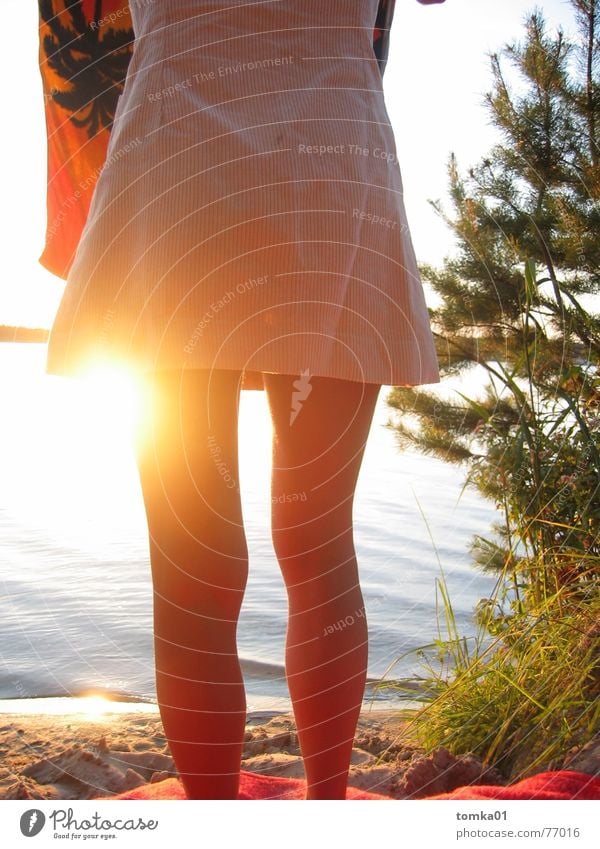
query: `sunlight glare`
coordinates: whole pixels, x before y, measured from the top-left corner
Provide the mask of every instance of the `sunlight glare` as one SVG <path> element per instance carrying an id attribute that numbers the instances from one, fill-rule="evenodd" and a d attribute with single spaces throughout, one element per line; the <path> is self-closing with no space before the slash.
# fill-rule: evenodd
<path id="1" fill-rule="evenodd" d="M 90 718 L 99 718 L 103 716 L 111 706 L 110 701 L 102 696 L 95 695 L 97 696 L 90 696 L 77 698 L 76 701 L 80 712 Z"/>
<path id="2" fill-rule="evenodd" d="M 81 400 L 86 409 L 93 412 L 97 423 L 104 433 L 109 432 L 116 437 L 130 437 L 141 422 L 144 407 L 142 381 L 133 371 L 124 366 L 116 366 L 103 364 L 88 368 L 85 374 L 85 379 L 81 381 Z"/>

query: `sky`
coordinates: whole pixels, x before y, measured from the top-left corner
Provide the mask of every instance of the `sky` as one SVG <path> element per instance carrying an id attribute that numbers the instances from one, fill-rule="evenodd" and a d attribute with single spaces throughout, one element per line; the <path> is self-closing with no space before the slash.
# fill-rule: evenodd
<path id="1" fill-rule="evenodd" d="M 500 50 L 506 42 L 522 38 L 524 17 L 538 5 L 552 28 L 561 25 L 568 32 L 574 32 L 572 5 L 566 0 L 469 0 L 447 0 L 443 5 L 423 6 L 415 0 L 397 0 L 391 34 L 389 59 L 384 79 L 384 96 L 395 136 L 405 192 L 405 202 L 418 261 L 439 264 L 452 250 L 452 236 L 427 201 L 447 198 L 447 164 L 450 153 L 456 153 L 461 171 L 476 163 L 495 140 L 483 103 L 483 95 L 490 88 L 489 53 Z M 6 31 L 0 58 L 0 73 L 4 114 L 15 118 L 12 127 L 6 123 L 0 138 L 0 167 L 4 201 L 0 206 L 1 259 L 0 284 L 0 323 L 50 328 L 65 282 L 45 270 L 38 262 L 45 236 L 46 144 L 42 93 L 38 62 L 38 4 L 30 0 L 0 0 L 4 21 L 10 21 L 10 35 Z"/>

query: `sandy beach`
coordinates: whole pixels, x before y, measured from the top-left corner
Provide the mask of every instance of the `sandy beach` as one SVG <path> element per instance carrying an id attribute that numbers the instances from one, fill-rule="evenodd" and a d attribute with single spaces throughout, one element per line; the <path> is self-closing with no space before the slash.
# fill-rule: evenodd
<path id="1" fill-rule="evenodd" d="M 0 799 L 90 799 L 120 793 L 176 774 L 158 713 L 125 712 L 89 717 L 81 713 L 52 715 L 41 713 L 0 713 Z M 408 739 L 405 722 L 398 719 L 397 712 L 370 710 L 361 715 L 356 733 L 349 785 L 398 798 L 416 798 L 441 792 L 469 783 L 505 783 L 495 770 L 487 770 L 477 758 L 466 756 L 455 758 L 442 748 L 428 757 Z M 292 714 L 261 711 L 248 714 L 242 769 L 260 774 L 302 778 L 304 773 Z"/>
<path id="2" fill-rule="evenodd" d="M 121 704 L 122 712 L 91 715 L 80 713 L 0 713 L 0 799 L 90 799 L 117 794 L 150 782 L 159 781 L 176 775 L 158 712 L 138 712 Z M 478 758 L 468 755 L 456 757 L 443 748 L 428 755 L 411 741 L 408 723 L 400 719 L 396 711 L 370 710 L 361 714 L 355 739 L 349 782 L 352 786 L 400 799 L 421 798 L 468 784 L 506 784 L 496 769 L 487 769 Z M 264 775 L 303 778 L 304 774 L 293 717 L 290 713 L 259 711 L 248 714 L 242 769 Z M 569 756 L 561 766 L 600 775 L 600 751 L 597 743 Z"/>

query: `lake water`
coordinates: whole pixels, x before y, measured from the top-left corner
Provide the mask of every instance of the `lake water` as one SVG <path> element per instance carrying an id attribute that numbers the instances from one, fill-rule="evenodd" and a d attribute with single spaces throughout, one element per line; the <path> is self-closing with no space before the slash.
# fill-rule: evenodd
<path id="1" fill-rule="evenodd" d="M 127 396 L 110 385 L 92 391 L 77 380 L 44 374 L 45 344 L 0 343 L 0 541 L 0 699 L 73 695 L 90 688 L 109 691 L 125 698 L 155 700 L 152 631 L 152 598 L 145 517 L 127 426 Z M 461 635 L 475 634 L 472 612 L 478 599 L 490 594 L 495 581 L 472 567 L 467 547 L 474 533 L 487 533 L 495 515 L 493 506 L 462 486 L 466 472 L 436 460 L 396 449 L 393 432 L 384 427 L 391 412 L 385 403 L 387 387 L 381 393 L 364 458 L 355 501 L 355 538 L 369 629 L 369 677 L 395 679 L 423 673 L 413 650 L 437 638 L 436 579 L 444 573 Z M 244 671 L 249 709 L 290 708 L 283 664 L 287 608 L 285 592 L 271 545 L 269 527 L 270 425 L 264 392 L 243 392 L 240 413 L 240 477 L 250 557 L 250 574 L 238 630 L 238 647 Z M 377 693 L 378 707 L 398 703 L 390 690 Z M 370 687 L 365 698 L 372 704 Z"/>

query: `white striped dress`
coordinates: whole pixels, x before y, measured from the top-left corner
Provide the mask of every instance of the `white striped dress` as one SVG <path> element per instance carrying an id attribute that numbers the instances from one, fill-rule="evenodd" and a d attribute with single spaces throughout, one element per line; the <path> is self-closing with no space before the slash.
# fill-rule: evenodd
<path id="1" fill-rule="evenodd" d="M 230 369 L 245 372 L 245 388 L 261 388 L 263 372 L 306 374 L 389 385 L 431 384 L 439 379 L 435 349 L 405 213 L 394 135 L 384 101 L 382 77 L 373 50 L 373 30 L 379 0 L 329 0 L 325 26 L 322 0 L 168 0 L 131 2 L 135 46 L 112 129 L 105 166 L 96 184 L 91 207 L 49 339 L 46 371 L 55 374 L 74 374 L 102 361 L 117 362 L 145 371 L 166 368 Z"/>

